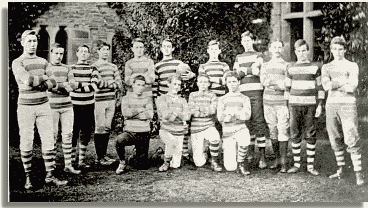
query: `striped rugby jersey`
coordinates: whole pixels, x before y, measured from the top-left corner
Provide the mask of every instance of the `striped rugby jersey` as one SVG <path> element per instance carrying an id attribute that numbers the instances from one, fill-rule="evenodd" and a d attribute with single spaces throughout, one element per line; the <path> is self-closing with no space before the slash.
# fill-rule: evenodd
<path id="1" fill-rule="evenodd" d="M 317 99 L 324 99 L 325 93 L 322 86 L 321 79 L 321 67 L 319 63 L 294 63 L 289 65 L 286 74 L 285 82 L 286 88 L 285 93 L 285 97 L 289 102 L 289 106 L 300 106 L 317 105 Z"/>
<path id="2" fill-rule="evenodd" d="M 186 134 L 188 130 L 188 125 L 183 123 L 183 121 L 188 121 L 190 118 L 190 111 L 187 103 L 185 99 L 180 97 L 179 95 L 173 95 L 169 93 L 159 96 L 156 101 L 158 117 L 160 122 L 161 126 L 160 128 L 167 131 L 173 135 L 180 136 Z"/>
<path id="3" fill-rule="evenodd" d="M 211 85 L 209 89 L 211 91 L 215 93 L 218 97 L 224 95 L 226 90 L 225 83 L 223 79 L 224 74 L 228 71 L 230 71 L 229 65 L 224 62 L 216 61 L 209 61 L 204 64 L 200 64 L 199 68 L 198 73 L 203 73 L 207 74 L 210 78 Z"/>
<path id="4" fill-rule="evenodd" d="M 72 104 L 71 99 L 69 93 L 65 91 L 65 87 L 69 86 L 71 89 L 75 90 L 76 88 L 76 83 L 74 77 L 72 73 L 69 73 L 70 69 L 67 65 L 63 64 L 55 64 L 49 63 L 46 69 L 46 73 L 49 77 L 50 76 L 54 75 L 56 80 L 58 84 L 57 88 L 54 88 L 48 91 L 48 96 L 50 101 L 50 105 L 51 109 L 59 109 L 72 107 Z"/>
<path id="5" fill-rule="evenodd" d="M 86 105 L 95 103 L 94 92 L 96 89 L 97 91 L 97 85 L 99 81 L 100 77 L 99 73 L 95 66 L 92 66 L 88 64 L 79 63 L 81 64 L 77 64 L 70 66 L 71 70 L 70 72 L 74 77 L 77 83 L 77 89 L 73 92 L 70 93 L 71 98 L 73 105 Z"/>
<path id="6" fill-rule="evenodd" d="M 146 86 L 143 92 L 145 95 L 152 96 L 152 84 L 154 81 L 155 77 L 154 70 L 155 66 L 153 60 L 147 57 L 143 57 L 143 59 L 142 60 L 138 60 L 132 59 L 128 60 L 125 65 L 125 82 L 126 82 L 128 86 L 127 90 L 131 92 L 133 91 L 131 86 L 132 84 L 129 79 L 136 73 L 144 73 L 149 80 L 146 80 Z M 153 72 L 150 75 L 149 72 Z"/>
<path id="7" fill-rule="evenodd" d="M 209 92 L 202 92 L 198 91 L 196 92 L 192 92 L 189 96 L 189 103 L 188 103 L 190 111 L 193 116 L 191 122 L 191 133 L 198 133 L 207 129 L 215 125 L 215 120 L 218 97 L 212 92 L 208 91 Z"/>
<path id="8" fill-rule="evenodd" d="M 253 74 L 252 71 L 252 67 L 251 69 L 252 64 L 256 62 L 257 59 L 262 58 L 263 60 L 263 56 L 262 53 L 254 51 L 248 51 L 238 55 L 237 54 L 236 59 L 234 65 L 234 69 L 238 72 L 241 79 L 239 88 L 240 92 L 249 97 L 256 96 L 262 96 L 263 91 L 263 87 L 260 81 L 260 79 L 259 74 Z"/>
<path id="9" fill-rule="evenodd" d="M 248 127 L 245 124 L 245 120 L 249 119 L 251 115 L 251 108 L 250 99 L 246 96 L 239 92 L 234 93 L 228 93 L 223 96 L 219 98 L 218 102 L 217 111 L 217 117 L 222 125 L 223 129 L 223 138 L 231 137 L 237 132 Z M 229 121 L 230 122 L 225 122 L 225 117 L 227 117 L 227 111 L 233 111 L 237 112 L 234 117 L 233 115 Z"/>
<path id="10" fill-rule="evenodd" d="M 285 76 L 288 63 L 281 58 L 276 60 L 272 59 L 268 62 L 267 62 L 262 65 L 260 78 L 262 85 L 266 87 L 265 88 L 263 96 L 263 103 L 266 105 L 284 105 L 286 104 L 284 96 L 285 86 Z"/>
<path id="11" fill-rule="evenodd" d="M 12 62 L 12 68 L 19 90 L 18 104 L 23 105 L 37 105 L 42 104 L 48 102 L 48 99 L 46 90 L 41 90 L 39 87 L 45 80 L 49 90 L 50 89 L 58 86 L 53 76 L 49 77 L 46 74 L 46 69 L 48 62 L 43 58 L 37 56 L 31 57 L 25 54 L 23 54 Z"/>
<path id="12" fill-rule="evenodd" d="M 327 92 L 329 90 L 327 101 L 326 103 L 356 103 L 356 89 L 358 85 L 359 69 L 358 65 L 354 62 L 345 59 L 341 62 L 337 63 L 333 61 L 329 63 L 322 66 L 322 85 Z M 344 85 L 351 89 L 346 92 L 342 89 L 345 88 Z"/>
<path id="13" fill-rule="evenodd" d="M 176 73 L 180 66 L 181 67 L 185 68 L 189 71 L 191 71 L 190 67 L 186 64 L 179 60 L 171 59 L 166 59 L 168 60 L 163 60 L 155 64 L 155 80 L 153 84 L 153 97 L 156 98 L 161 95 L 167 93 L 169 88 L 168 85 L 168 80 L 172 75 Z"/>
<path id="14" fill-rule="evenodd" d="M 130 93 L 129 93 L 122 98 L 122 103 L 121 107 L 122 111 L 122 115 L 123 115 L 125 120 L 124 123 L 124 131 L 133 132 L 149 132 L 150 130 L 150 119 L 152 119 L 153 115 L 153 106 L 151 97 L 143 96 L 138 97 L 136 94 Z M 145 110 L 144 112 L 138 113 L 138 108 L 144 108 Z"/>
<path id="15" fill-rule="evenodd" d="M 96 90 L 95 95 L 95 100 L 96 102 L 103 101 L 115 100 L 115 91 L 116 89 L 120 89 L 122 85 L 121 82 L 121 78 L 120 73 L 116 65 L 108 62 L 106 61 L 98 60 L 93 64 L 97 69 L 101 77 L 101 83 L 98 87 L 100 88 Z M 101 85 L 106 85 L 102 88 Z"/>

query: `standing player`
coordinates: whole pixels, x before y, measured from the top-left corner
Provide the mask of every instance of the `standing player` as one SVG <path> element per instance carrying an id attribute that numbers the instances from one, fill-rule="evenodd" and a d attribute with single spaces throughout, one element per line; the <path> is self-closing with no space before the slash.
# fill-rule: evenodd
<path id="1" fill-rule="evenodd" d="M 259 149 L 260 155 L 259 168 L 263 169 L 267 167 L 265 160 L 265 153 L 266 141 L 265 136 L 266 126 L 264 118 L 263 101 L 263 87 L 260 81 L 260 67 L 263 61 L 263 58 L 261 53 L 255 51 L 253 47 L 255 36 L 248 31 L 241 34 L 241 42 L 245 50 L 244 54 L 237 55 L 234 65 L 234 70 L 238 72 L 240 79 L 240 85 L 239 89 L 242 94 L 250 98 L 251 106 L 251 117 L 246 123 L 251 135 L 250 142 L 248 159 L 250 163 L 254 156 L 255 141 L 257 141 L 257 145 Z"/>
<path id="2" fill-rule="evenodd" d="M 193 73 L 188 65 L 179 60 L 173 59 L 172 54 L 175 49 L 172 39 L 163 39 L 161 46 L 161 51 L 163 54 L 163 59 L 155 65 L 155 80 L 153 84 L 153 94 L 154 100 L 161 95 L 165 94 L 169 91 L 168 82 L 169 78 L 173 75 L 177 73 L 181 75 L 184 87 L 182 89 L 183 93 L 189 90 L 184 86 L 189 83 L 191 79 L 195 77 L 195 74 Z M 188 144 L 190 136 L 189 132 L 184 136 L 183 145 L 183 155 L 184 161 L 190 163 L 189 150 Z M 179 167 L 181 162 L 181 158 L 173 158 L 170 166 L 175 168 Z M 185 98 L 188 99 L 189 96 Z"/>
<path id="3" fill-rule="evenodd" d="M 217 172 L 222 171 L 221 167 L 218 163 L 218 158 L 220 142 L 220 136 L 218 132 L 215 127 L 215 119 L 217 104 L 217 96 L 212 92 L 208 90 L 210 83 L 210 77 L 206 74 L 200 72 L 197 78 L 197 84 L 200 91 L 192 92 L 189 96 L 189 108 L 193 117 L 191 123 L 191 139 L 193 152 L 193 156 L 194 162 L 197 167 L 201 167 L 205 164 L 207 159 L 204 150 L 204 141 L 206 140 L 210 142 L 211 165 L 212 169 Z"/>
<path id="4" fill-rule="evenodd" d="M 160 172 L 168 170 L 170 166 L 176 168 L 180 166 L 175 166 L 169 165 L 173 158 L 181 158 L 182 153 L 183 139 L 188 130 L 188 126 L 186 122 L 190 119 L 190 112 L 186 100 L 177 95 L 181 88 L 182 80 L 181 75 L 177 74 L 173 74 L 168 80 L 168 85 L 169 89 L 167 94 L 162 95 L 156 99 L 158 116 L 160 121 L 161 127 L 159 131 L 160 138 L 162 139 L 165 144 L 165 154 L 164 163 L 159 169 Z"/>
<path id="5" fill-rule="evenodd" d="M 101 77 L 99 88 L 95 93 L 95 126 L 96 124 L 94 138 L 95 148 L 97 156 L 97 162 L 103 165 L 109 165 L 116 160 L 110 158 L 106 155 L 110 133 L 112 120 L 114 116 L 115 111 L 116 97 L 116 90 L 121 89 L 121 80 L 120 73 L 116 65 L 108 62 L 107 58 L 109 57 L 110 51 L 111 46 L 105 42 L 101 42 L 97 44 L 97 51 L 100 58 L 93 64 L 97 69 Z"/>
<path id="6" fill-rule="evenodd" d="M 144 55 L 144 43 L 143 39 L 139 38 L 135 38 L 132 43 L 132 50 L 134 54 L 134 58 L 127 61 L 125 65 L 125 82 L 128 87 L 128 93 L 133 91 L 132 90 L 132 80 L 133 82 L 135 76 L 141 75 L 145 77 L 146 82 L 146 86 L 143 93 L 146 96 L 152 97 L 152 83 L 154 82 L 155 76 L 154 68 L 154 64 L 153 60 L 145 56 Z"/>
<path id="7" fill-rule="evenodd" d="M 302 131 L 304 125 L 305 129 L 305 133 L 307 160 L 307 171 L 313 175 L 319 175 L 319 173 L 314 167 L 314 163 L 316 143 L 316 134 L 315 117 L 320 117 L 322 109 L 322 102 L 325 95 L 321 81 L 321 67 L 319 63 L 312 63 L 308 60 L 309 46 L 305 40 L 300 39 L 295 42 L 295 51 L 297 58 L 297 62 L 289 65 L 286 74 L 286 85 L 285 98 L 288 99 L 290 118 L 290 131 L 292 143 L 292 149 L 294 160 L 294 166 L 287 171 L 289 173 L 296 173 L 300 170 Z"/>
<path id="8" fill-rule="evenodd" d="M 61 124 L 62 146 L 64 156 L 65 166 L 64 171 L 69 172 L 75 174 L 79 174 L 82 172 L 79 170 L 75 170 L 72 165 L 71 153 L 72 151 L 72 136 L 74 115 L 72 105 L 71 99 L 69 93 L 76 89 L 76 85 L 75 80 L 73 76 L 70 72 L 70 68 L 68 66 L 61 63 L 64 53 L 64 48 L 60 44 L 56 43 L 51 47 L 50 53 L 51 51 L 50 57 L 51 61 L 46 69 L 46 73 L 49 77 L 54 75 L 57 82 L 57 87 L 53 88 L 48 92 L 48 96 L 50 101 L 50 106 L 52 110 L 53 116 L 53 128 L 55 143 L 56 144 L 58 134 L 59 126 L 59 120 Z"/>
<path id="9" fill-rule="evenodd" d="M 281 54 L 283 47 L 283 43 L 277 40 L 272 42 L 269 48 L 269 51 L 272 55 L 272 59 L 262 65 L 260 78 L 262 84 L 265 88 L 263 98 L 265 119 L 268 125 L 272 144 L 276 157 L 275 163 L 269 167 L 272 169 L 276 169 L 281 163 L 281 173 L 286 173 L 286 159 L 289 136 L 288 130 L 289 126 L 289 115 L 287 103 L 284 99 L 285 83 L 285 76 L 287 67 L 287 63 L 282 59 Z"/>
<path id="10" fill-rule="evenodd" d="M 334 37 L 331 41 L 330 47 L 334 58 L 334 60 L 322 67 L 322 83 L 325 90 L 329 92 L 326 104 L 326 124 L 331 146 L 335 153 L 338 169 L 336 173 L 330 176 L 330 178 L 340 178 L 347 172 L 344 168 L 345 164 L 344 155 L 344 145 L 347 145 L 347 150 L 350 154 L 356 176 L 356 183 L 359 187 L 364 184 L 364 179 L 362 171 L 361 158 L 361 142 L 358 130 L 358 119 L 356 103 L 356 90 L 358 83 L 358 78 L 359 70 L 358 65 L 354 62 L 349 61 L 345 59 L 346 45 L 346 41 L 341 37 Z"/>
<path id="11" fill-rule="evenodd" d="M 97 90 L 97 86 L 99 83 L 100 76 L 95 66 L 91 66 L 88 62 L 90 55 L 90 48 L 86 45 L 82 45 L 77 48 L 76 54 L 78 58 L 78 63 L 71 66 L 71 71 L 77 83 L 77 89 L 73 92 L 70 93 L 73 105 L 74 117 L 73 131 L 72 144 L 72 161 L 76 161 L 76 147 L 79 139 L 79 159 L 78 163 L 79 167 L 85 169 L 91 166 L 85 163 L 85 156 L 95 123 L 95 118 L 94 114 L 95 106 L 95 102 L 94 91 Z"/>
<path id="12" fill-rule="evenodd" d="M 245 159 L 250 141 L 250 136 L 245 121 L 249 119 L 251 115 L 251 106 L 249 98 L 239 92 L 240 79 L 236 71 L 231 71 L 225 74 L 225 79 L 229 92 L 223 96 L 219 98 L 217 110 L 217 116 L 223 127 L 223 141 L 224 163 L 224 167 L 229 171 L 233 171 L 237 169 L 241 175 L 249 175 L 250 173 L 247 167 Z"/>
<path id="13" fill-rule="evenodd" d="M 44 158 L 46 173 L 45 183 L 54 183 L 57 185 L 64 185 L 68 183 L 67 181 L 62 181 L 56 178 L 53 174 L 55 159 L 55 148 L 53 134 L 53 124 L 52 112 L 48 102 L 47 91 L 58 86 L 53 76 L 49 77 L 46 74 L 46 69 L 48 62 L 44 59 L 37 56 L 36 52 L 38 41 L 35 30 L 25 30 L 21 37 L 21 44 L 23 48 L 23 54 L 12 62 L 12 69 L 19 89 L 18 106 L 17 112 L 20 135 L 20 152 L 22 161 L 26 176 L 25 189 L 30 189 L 33 187 L 31 181 L 31 168 L 34 133 L 34 126 L 36 124 L 40 137 L 42 145 L 42 157 Z"/>
<path id="14" fill-rule="evenodd" d="M 125 153 L 125 146 L 135 145 L 138 162 L 138 169 L 146 169 L 148 164 L 147 165 L 150 136 L 150 124 L 149 120 L 153 118 L 153 106 L 151 97 L 144 95 L 144 90 L 146 86 L 146 82 L 144 76 L 138 75 L 133 78 L 132 87 L 133 91 L 122 98 L 122 114 L 125 120 L 124 132 L 117 137 L 116 146 L 116 150 L 119 156 L 120 162 L 119 166 L 115 173 L 120 174 L 124 172 L 126 168 Z"/>

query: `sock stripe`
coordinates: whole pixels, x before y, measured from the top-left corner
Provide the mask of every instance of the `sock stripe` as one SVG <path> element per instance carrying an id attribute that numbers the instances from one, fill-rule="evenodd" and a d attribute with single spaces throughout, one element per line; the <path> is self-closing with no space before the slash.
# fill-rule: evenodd
<path id="1" fill-rule="evenodd" d="M 300 148 L 301 144 L 301 142 L 299 143 L 292 143 L 292 147 L 295 148 Z"/>

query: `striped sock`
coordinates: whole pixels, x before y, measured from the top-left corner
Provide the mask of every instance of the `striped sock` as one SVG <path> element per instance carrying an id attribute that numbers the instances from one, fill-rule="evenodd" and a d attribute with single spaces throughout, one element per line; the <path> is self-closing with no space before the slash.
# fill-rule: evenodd
<path id="1" fill-rule="evenodd" d="M 63 138 L 62 149 L 63 149 L 64 157 L 65 167 L 71 167 L 72 165 L 72 143 L 70 142 L 68 143 L 67 144 Z M 75 152 L 74 155 L 75 157 Z"/>
<path id="2" fill-rule="evenodd" d="M 307 161 L 307 169 L 313 169 L 314 167 L 315 150 L 316 144 L 311 144 L 307 143 L 306 145 Z"/>
<path id="3" fill-rule="evenodd" d="M 341 150 L 333 152 L 335 153 L 335 154 L 337 165 L 338 166 L 340 167 L 345 165 L 344 154 L 344 150 Z"/>
<path id="4" fill-rule="evenodd" d="M 189 147 L 188 142 L 189 144 L 190 135 L 187 134 L 184 136 L 183 143 L 182 156 L 187 157 L 189 156 Z"/>
<path id="5" fill-rule="evenodd" d="M 357 172 L 362 170 L 361 161 L 361 154 L 356 152 L 351 153 L 351 159 L 354 167 L 354 171 Z"/>
<path id="6" fill-rule="evenodd" d="M 248 146 L 248 158 L 254 157 L 255 143 L 256 137 L 255 135 L 251 135 L 250 138 L 250 144 Z"/>
<path id="7" fill-rule="evenodd" d="M 21 158 L 25 172 L 25 173 L 29 173 L 31 170 L 32 153 L 32 151 L 22 151 L 20 152 L 21 154 Z"/>
<path id="8" fill-rule="evenodd" d="M 239 146 L 238 149 L 237 154 L 238 152 L 237 157 L 237 162 L 244 162 L 244 160 L 247 154 L 248 148 L 247 146 Z"/>
<path id="9" fill-rule="evenodd" d="M 292 143 L 292 150 L 294 161 L 294 166 L 298 168 L 300 168 L 300 161 L 301 157 L 300 159 L 301 146 L 301 142 L 299 143 Z"/>
<path id="10" fill-rule="evenodd" d="M 255 135 L 251 135 L 250 138 L 250 142 L 249 146 L 253 145 L 254 147 L 255 143 L 256 137 Z"/>
<path id="11" fill-rule="evenodd" d="M 85 158 L 87 149 L 87 146 L 84 145 L 80 143 L 79 146 L 79 163 L 78 163 L 79 165 L 83 163 L 84 163 Z"/>
<path id="12" fill-rule="evenodd" d="M 220 143 L 213 143 L 211 142 L 209 147 L 210 151 L 211 157 L 217 157 L 219 153 L 219 149 Z"/>
<path id="13" fill-rule="evenodd" d="M 55 149 L 51 149 L 53 150 L 45 150 L 42 152 L 43 160 L 44 158 L 46 172 L 50 172 L 50 171 L 54 170 L 55 162 Z"/>
<path id="14" fill-rule="evenodd" d="M 266 146 L 266 141 L 265 137 L 258 137 L 256 138 L 257 144 L 257 146 L 260 148 L 265 148 Z"/>

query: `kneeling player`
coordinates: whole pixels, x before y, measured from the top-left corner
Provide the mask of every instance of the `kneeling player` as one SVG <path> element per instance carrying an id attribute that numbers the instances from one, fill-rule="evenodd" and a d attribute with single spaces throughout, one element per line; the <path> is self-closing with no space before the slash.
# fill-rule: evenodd
<path id="1" fill-rule="evenodd" d="M 217 117 L 223 127 L 223 141 L 224 167 L 229 171 L 233 171 L 237 169 L 243 175 L 249 175 L 250 173 L 245 167 L 244 161 L 248 150 L 248 146 L 250 143 L 250 137 L 248 129 L 244 121 L 249 119 L 251 114 L 251 106 L 249 98 L 239 92 L 240 79 L 237 73 L 232 71 L 225 74 L 225 79 L 229 92 L 223 96 L 219 98 L 217 110 Z"/>
<path id="2" fill-rule="evenodd" d="M 209 75 L 202 73 L 198 75 L 197 82 L 198 87 L 199 91 L 191 93 L 189 97 L 189 107 L 193 116 L 191 123 L 191 131 L 192 135 L 191 138 L 194 162 L 197 167 L 201 167 L 205 164 L 207 159 L 204 150 L 204 139 L 208 140 L 210 144 L 211 164 L 212 169 L 218 172 L 223 170 L 218 163 L 218 156 L 220 141 L 220 137 L 219 133 L 215 127 L 215 119 L 217 103 L 217 97 L 214 93 L 209 91 L 208 88 L 210 86 Z"/>
<path id="3" fill-rule="evenodd" d="M 122 98 L 122 114 L 125 120 L 124 132 L 117 137 L 116 146 L 116 150 L 119 156 L 120 162 L 119 166 L 115 173 L 120 174 L 124 172 L 126 168 L 125 153 L 125 146 L 135 145 L 138 161 L 137 165 L 138 169 L 147 169 L 148 154 L 150 135 L 150 120 L 153 116 L 153 106 L 151 97 L 142 95 L 145 88 L 146 82 L 145 78 L 141 75 L 137 75 L 133 80 L 132 89 L 133 87 L 133 92 L 128 94 Z"/>
<path id="4" fill-rule="evenodd" d="M 161 125 L 159 133 L 160 137 L 165 144 L 165 154 L 164 163 L 159 169 L 160 172 L 168 170 L 170 166 L 170 162 L 174 157 L 179 162 L 182 155 L 182 149 L 184 136 L 188 131 L 188 126 L 186 122 L 190 119 L 190 112 L 186 100 L 177 95 L 181 88 L 182 80 L 181 76 L 178 74 L 174 74 L 168 81 L 169 90 L 167 94 L 162 95 L 156 99 L 158 115 Z M 171 164 L 171 167 L 178 168 L 177 164 Z"/>

